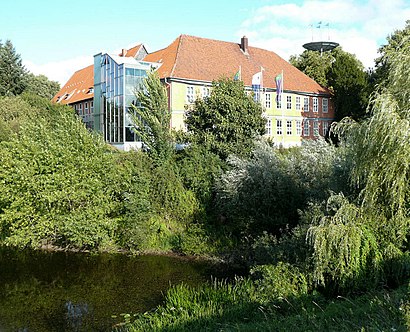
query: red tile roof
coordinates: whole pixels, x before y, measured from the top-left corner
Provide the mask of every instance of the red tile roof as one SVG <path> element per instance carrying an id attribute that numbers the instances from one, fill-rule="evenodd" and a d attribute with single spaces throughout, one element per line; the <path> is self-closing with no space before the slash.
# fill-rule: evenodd
<path id="1" fill-rule="evenodd" d="M 53 98 L 51 102 L 58 102 L 62 104 L 72 104 L 80 101 L 90 99 L 94 97 L 94 93 L 89 93 L 90 89 L 94 87 L 94 67 L 95 66 L 91 65 L 86 67 L 75 72 L 67 82 Z M 141 44 L 139 44 L 131 48 L 126 51 L 126 57 L 136 57 L 141 47 L 145 47 Z"/>
<path id="2" fill-rule="evenodd" d="M 273 52 L 259 48 L 253 47 L 248 47 L 248 55 L 243 52 L 240 44 L 185 35 L 180 35 L 177 39 L 164 49 L 151 53 L 144 58 L 145 61 L 160 62 L 164 64 L 157 70 L 161 78 L 167 77 L 196 80 L 211 81 L 218 79 L 224 76 L 233 78 L 234 74 L 241 68 L 241 76 L 246 86 L 251 86 L 252 76 L 263 68 L 263 81 L 264 87 L 276 88 L 275 82 L 275 78 L 283 69 L 284 77 L 284 90 L 315 93 L 329 93 L 329 91 L 321 86 L 313 80 Z"/>
<path id="3" fill-rule="evenodd" d="M 150 62 L 158 62 L 163 64 L 158 70 L 160 78 L 175 78 L 206 81 L 210 82 L 224 76 L 232 78 L 241 66 L 241 78 L 246 86 L 251 86 L 252 76 L 263 68 L 263 86 L 270 88 L 276 88 L 275 77 L 283 71 L 284 75 L 284 91 L 292 91 L 314 93 L 330 93 L 327 89 L 322 87 L 313 80 L 273 52 L 259 48 L 249 46 L 247 54 L 242 51 L 240 44 L 185 35 L 180 35 L 167 47 L 147 55 L 143 60 Z M 87 93 L 93 85 L 93 64 L 76 72 L 72 76 L 52 100 L 56 103 L 59 96 L 61 104 L 71 104 L 83 100 L 93 98 L 93 93 Z M 126 56 L 135 57 L 143 45 L 139 44 L 127 51 Z"/>
<path id="4" fill-rule="evenodd" d="M 56 102 L 63 104 L 72 104 L 84 100 L 89 99 L 94 97 L 94 92 L 90 93 L 90 89 L 94 87 L 94 70 L 92 65 L 86 67 L 75 72 L 67 82 L 54 97 L 51 101 Z"/>
<path id="5" fill-rule="evenodd" d="M 127 50 L 126 51 L 125 56 L 127 57 L 131 57 L 135 58 L 137 55 L 139 51 L 143 45 L 141 44 L 139 44 Z M 122 54 L 118 54 L 121 56 L 122 56 Z"/>

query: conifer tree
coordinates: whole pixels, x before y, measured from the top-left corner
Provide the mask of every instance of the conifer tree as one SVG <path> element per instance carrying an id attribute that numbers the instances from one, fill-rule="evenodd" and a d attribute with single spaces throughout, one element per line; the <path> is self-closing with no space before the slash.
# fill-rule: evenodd
<path id="1" fill-rule="evenodd" d="M 25 68 L 22 63 L 20 55 L 16 53 L 15 49 L 9 39 L 3 45 L 0 41 L 0 96 L 8 96 L 19 95 L 25 90 L 26 86 L 26 80 L 27 72 Z"/>

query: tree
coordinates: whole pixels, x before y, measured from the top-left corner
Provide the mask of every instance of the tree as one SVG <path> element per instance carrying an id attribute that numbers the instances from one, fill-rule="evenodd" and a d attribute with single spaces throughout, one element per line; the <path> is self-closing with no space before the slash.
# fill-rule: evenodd
<path id="1" fill-rule="evenodd" d="M 340 46 L 329 52 L 325 52 L 320 55 L 320 53 L 306 50 L 299 56 L 291 56 L 290 63 L 299 69 L 324 87 L 329 88 L 334 94 L 336 112 L 336 120 L 340 120 L 346 116 L 350 116 L 357 120 L 363 118 L 365 115 L 368 98 L 370 93 L 368 83 L 368 76 L 359 60 L 353 54 L 343 51 Z"/>
<path id="2" fill-rule="evenodd" d="M 338 48 L 333 51 L 334 61 L 329 69 L 327 77 L 328 77 L 329 89 L 333 90 L 335 103 L 335 115 L 337 122 L 348 115 L 357 121 L 365 116 L 368 101 L 368 82 L 367 75 L 360 61 L 353 55 Z"/>
<path id="3" fill-rule="evenodd" d="M 387 37 L 387 43 L 379 48 L 378 52 L 380 55 L 375 61 L 375 69 L 372 73 L 372 80 L 374 85 L 380 84 L 387 79 L 389 75 L 391 58 L 394 53 L 399 52 L 404 49 L 410 47 L 410 20 L 407 20 L 404 29 L 400 30 L 396 30 L 394 33 Z"/>
<path id="4" fill-rule="evenodd" d="M 339 150 L 329 145 L 323 140 L 307 141 L 300 147 L 284 150 L 269 146 L 267 142 L 262 141 L 257 143 L 251 158 L 230 158 L 230 169 L 222 175 L 216 184 L 217 210 L 233 225 L 234 229 L 248 232 L 245 234 L 259 235 L 265 231 L 278 235 L 282 229 L 295 227 L 299 221 L 298 215 L 300 210 L 305 208 L 310 202 L 320 202 L 328 197 L 328 190 L 339 190 L 337 170 L 340 166 Z M 311 165 L 316 165 L 312 169 Z"/>
<path id="5" fill-rule="evenodd" d="M 193 109 L 188 111 L 187 116 L 186 123 L 191 134 L 191 139 L 205 146 L 224 160 L 231 154 L 243 156 L 249 155 L 253 147 L 255 137 L 265 134 L 265 120 L 262 116 L 262 108 L 260 104 L 254 102 L 252 96 L 248 96 L 245 92 L 243 82 L 223 78 L 213 82 L 212 92 L 209 98 L 196 100 Z"/>
<path id="6" fill-rule="evenodd" d="M 133 106 L 132 119 L 135 125 L 134 130 L 140 137 L 146 148 L 153 157 L 157 159 L 167 159 L 171 155 L 174 148 L 172 144 L 172 139 L 170 129 L 170 123 L 171 115 L 168 109 L 167 95 L 164 87 L 160 81 L 158 74 L 152 70 L 144 80 L 143 87 L 137 94 L 139 106 Z"/>
<path id="7" fill-rule="evenodd" d="M 0 41 L 0 96 L 9 96 L 18 95 L 22 93 L 25 89 L 27 84 L 26 79 L 27 72 L 25 68 L 22 64 L 22 61 L 19 54 L 17 54 L 10 40 L 7 40 L 4 45 Z"/>
<path id="8" fill-rule="evenodd" d="M 60 89 L 60 85 L 58 82 L 49 80 L 45 75 L 36 75 L 29 73 L 26 78 L 27 80 L 27 86 L 25 92 L 33 93 L 39 96 L 50 100 Z"/>
<path id="9" fill-rule="evenodd" d="M 396 285 L 409 277 L 410 260 L 408 239 L 410 238 L 410 187 L 409 183 L 410 173 L 410 147 L 408 136 L 410 129 L 410 116 L 408 110 L 410 106 L 410 48 L 402 48 L 392 52 L 388 56 L 389 67 L 387 79 L 381 82 L 381 88 L 375 92 L 370 104 L 370 117 L 358 123 L 349 119 L 343 120 L 337 127 L 337 132 L 343 139 L 347 151 L 346 155 L 352 166 L 350 177 L 353 184 L 362 190 L 356 199 L 342 199 L 337 207 L 320 218 L 320 222 L 309 229 L 308 236 L 314 250 L 313 261 L 315 268 L 315 277 L 319 282 L 335 281 L 351 290 L 357 286 L 367 287 L 378 284 Z M 410 37 L 405 37 L 402 43 L 408 43 Z"/>
<path id="10" fill-rule="evenodd" d="M 300 56 L 294 55 L 290 57 L 289 62 L 308 76 L 324 87 L 329 87 L 328 81 L 327 74 L 334 60 L 334 58 L 331 52 L 325 52 L 321 55 L 320 53 L 315 51 L 305 50 Z"/>

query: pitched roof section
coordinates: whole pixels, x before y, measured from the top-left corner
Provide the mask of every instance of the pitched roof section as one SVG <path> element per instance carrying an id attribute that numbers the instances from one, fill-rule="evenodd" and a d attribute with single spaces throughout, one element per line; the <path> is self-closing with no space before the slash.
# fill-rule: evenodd
<path id="1" fill-rule="evenodd" d="M 55 102 L 63 104 L 72 104 L 84 100 L 90 99 L 94 97 L 93 89 L 90 94 L 90 89 L 94 87 L 94 65 L 89 66 L 75 72 L 67 82 L 53 98 L 51 102 Z M 126 49 L 125 57 L 129 57 L 134 58 L 138 57 L 140 52 L 146 52 L 145 48 L 143 44 L 139 44 L 127 50 Z"/>
<path id="2" fill-rule="evenodd" d="M 51 101 L 63 104 L 72 104 L 84 100 L 88 99 L 93 98 L 94 74 L 93 65 L 88 66 L 75 72 L 67 82 L 54 97 Z"/>
<path id="3" fill-rule="evenodd" d="M 196 80 L 211 81 L 221 78 L 222 76 L 233 77 L 241 66 L 241 78 L 246 86 L 251 86 L 252 76 L 263 68 L 263 81 L 264 87 L 276 88 L 275 77 L 283 71 L 284 75 L 284 90 L 313 93 L 329 93 L 329 91 L 321 86 L 275 53 L 270 51 L 254 47 L 248 47 L 247 54 L 242 51 L 240 44 L 209 39 L 185 35 L 181 35 L 172 43 L 164 49 L 147 55 L 143 60 L 154 62 L 161 62 L 164 64 L 157 70 L 161 78 L 167 77 Z"/>
<path id="4" fill-rule="evenodd" d="M 151 62 L 157 62 L 162 64 L 158 70 L 159 75 L 161 78 L 168 77 L 176 77 L 174 74 L 174 69 L 176 65 L 179 52 L 179 48 L 181 43 L 181 40 L 184 35 L 181 35 L 171 43 L 168 47 L 149 54 L 144 58 L 144 61 Z"/>

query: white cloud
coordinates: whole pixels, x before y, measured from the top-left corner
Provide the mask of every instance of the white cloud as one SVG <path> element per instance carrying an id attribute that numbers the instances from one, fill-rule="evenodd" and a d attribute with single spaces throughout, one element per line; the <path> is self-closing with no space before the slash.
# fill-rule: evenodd
<path id="1" fill-rule="evenodd" d="M 311 41 L 328 40 L 338 42 L 344 50 L 355 55 L 363 64 L 365 68 L 374 67 L 374 59 L 378 56 L 377 51 L 380 46 L 386 42 L 386 37 L 398 29 L 404 29 L 406 20 L 410 18 L 410 5 L 407 0 L 375 0 L 359 1 L 349 0 L 345 1 L 335 0 L 305 0 L 301 5 L 293 3 L 289 0 L 288 4 L 272 5 L 262 7 L 253 12 L 251 17 L 244 21 L 238 32 L 238 36 L 248 35 L 250 45 L 272 50 L 288 61 L 290 55 L 303 53 L 303 44 Z M 330 24 L 329 28 L 325 26 L 326 22 Z M 318 29 L 318 22 L 323 22 Z"/>
<path id="2" fill-rule="evenodd" d="M 51 62 L 43 64 L 37 64 L 33 62 L 29 61 L 23 61 L 23 63 L 27 69 L 31 72 L 36 75 L 42 74 L 46 76 L 51 80 L 59 82 L 62 87 L 65 84 L 75 71 L 76 71 L 92 64 L 93 64 L 93 56 L 81 56 L 74 58 Z"/>

